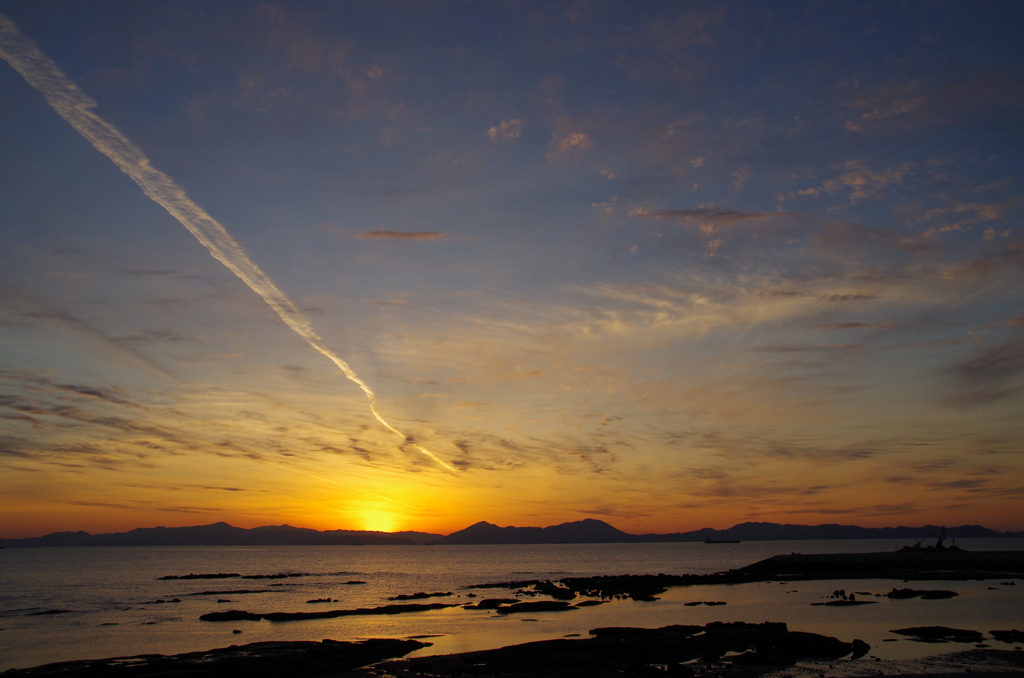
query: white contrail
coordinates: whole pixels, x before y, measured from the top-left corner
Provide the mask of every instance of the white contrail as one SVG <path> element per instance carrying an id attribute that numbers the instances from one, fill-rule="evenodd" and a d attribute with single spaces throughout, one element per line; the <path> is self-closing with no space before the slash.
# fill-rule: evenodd
<path id="1" fill-rule="evenodd" d="M 372 414 L 384 426 L 444 468 L 454 472 L 454 468 L 412 440 L 385 420 L 378 411 L 375 393 L 341 358 L 328 348 L 312 328 L 307 318 L 250 258 L 244 248 L 214 219 L 188 197 L 184 190 L 165 174 L 152 167 L 147 156 L 114 126 L 91 111 L 98 104 L 87 95 L 7 17 L 0 12 L 0 56 L 24 77 L 73 128 L 135 181 L 145 194 L 165 209 L 180 222 L 207 248 L 211 255 L 231 270 L 268 303 L 286 324 L 338 367 L 347 378 L 359 386 L 367 397 Z"/>

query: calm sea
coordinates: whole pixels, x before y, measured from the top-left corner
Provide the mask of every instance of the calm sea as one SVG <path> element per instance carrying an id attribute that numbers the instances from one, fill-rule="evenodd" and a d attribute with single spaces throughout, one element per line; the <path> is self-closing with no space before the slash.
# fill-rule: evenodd
<path id="1" fill-rule="evenodd" d="M 652 602 L 619 601 L 568 612 L 500 616 L 490 611 L 451 609 L 388 616 L 370 616 L 288 622 L 246 621 L 214 623 L 198 621 L 205 612 L 234 609 L 263 613 L 344 609 L 389 605 L 388 597 L 419 592 L 453 592 L 453 596 L 417 602 L 472 603 L 473 597 L 507 597 L 509 590 L 465 590 L 463 586 L 492 582 L 609 574 L 708 573 L 737 568 L 780 553 L 831 553 L 893 551 L 907 543 L 899 540 L 829 540 L 706 545 L 702 543 L 443 546 L 156 547 L 13 548 L 0 551 L 0 671 L 58 661 L 151 653 L 171 654 L 267 640 L 308 640 L 431 635 L 434 646 L 417 652 L 422 655 L 483 649 L 580 633 L 602 626 L 658 627 L 673 624 L 702 624 L 713 621 L 788 621 L 790 629 L 831 635 L 847 641 L 859 638 L 872 644 L 871 654 L 888 659 L 912 658 L 971 648 L 963 644 L 922 644 L 907 640 L 892 641 L 891 629 L 935 625 L 977 630 L 1024 629 L 1024 579 L 1011 586 L 995 581 L 924 582 L 908 586 L 956 590 L 960 596 L 945 600 L 880 600 L 879 604 L 842 608 L 811 606 L 836 589 L 879 594 L 907 584 L 891 580 L 856 580 L 677 587 Z M 301 573 L 313 575 L 281 580 L 233 579 L 160 581 L 159 576 L 219 572 L 254 574 Z M 957 540 L 967 550 L 1024 550 L 1024 540 L 1014 539 Z M 690 601 L 725 601 L 725 606 L 684 606 Z M 264 591 L 260 593 L 190 594 L 241 589 Z M 337 603 L 309 604 L 306 600 L 333 598 Z M 46 615 L 32 614 L 57 609 L 69 612 Z M 1013 647 L 989 640 L 992 647 Z M 155 603 L 176 598 L 182 602 Z"/>

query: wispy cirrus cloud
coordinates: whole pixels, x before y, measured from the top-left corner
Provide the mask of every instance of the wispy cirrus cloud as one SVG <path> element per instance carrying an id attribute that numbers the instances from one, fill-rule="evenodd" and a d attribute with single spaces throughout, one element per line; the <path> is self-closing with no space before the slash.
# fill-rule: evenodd
<path id="1" fill-rule="evenodd" d="M 973 407 L 1007 399 L 1019 393 L 1024 386 L 1021 377 L 1024 373 L 1024 345 L 1018 332 L 1014 340 L 987 348 L 976 354 L 950 367 L 949 371 L 957 380 L 957 391 L 943 400 L 950 405 Z"/>
<path id="2" fill-rule="evenodd" d="M 864 348 L 864 344 L 827 344 L 823 345 L 775 345 L 756 348 L 751 350 L 758 352 L 773 353 L 785 353 L 815 351 L 841 351 L 856 350 Z"/>
<path id="3" fill-rule="evenodd" d="M 918 169 L 920 165 L 913 161 L 905 161 L 882 167 L 871 167 L 865 159 L 859 158 L 845 161 L 832 167 L 839 173 L 833 178 L 826 179 L 820 186 L 805 188 L 779 197 L 790 200 L 799 197 L 818 197 L 846 193 L 851 204 L 883 197 L 886 191 L 903 183 L 907 177 Z"/>
<path id="4" fill-rule="evenodd" d="M 752 222 L 781 217 L 798 217 L 803 215 L 796 212 L 743 212 L 729 209 L 711 208 L 683 209 L 654 209 L 634 208 L 629 212 L 629 216 L 656 220 L 673 221 L 685 224 L 709 224 L 719 227 L 728 227 L 748 222 Z"/>
<path id="5" fill-rule="evenodd" d="M 104 502 L 84 501 L 64 501 L 60 502 L 55 502 L 74 506 L 95 507 L 137 511 L 142 510 L 177 513 L 212 513 L 220 511 L 220 507 L 191 507 L 160 505 L 155 502 L 149 501 L 139 501 L 125 504 Z"/>
<path id="6" fill-rule="evenodd" d="M 930 79 L 910 82 L 888 82 L 858 91 L 850 96 L 845 104 L 852 114 L 844 123 L 845 129 L 857 133 L 904 132 L 954 125 L 978 127 L 1001 119 L 1003 129 L 1009 131 L 1015 126 L 1020 131 L 1019 115 L 1024 108 L 1024 96 L 1019 80 L 1002 73 L 988 73 L 946 82 L 935 82 Z"/>
<path id="7" fill-rule="evenodd" d="M 705 256 L 712 257 L 737 237 L 738 228 L 742 226 L 753 226 L 754 230 L 748 229 L 743 230 L 760 234 L 790 229 L 790 222 L 804 216 L 800 213 L 779 211 L 771 212 L 746 212 L 721 208 L 706 207 L 689 209 L 650 209 L 637 207 L 630 210 L 629 217 L 672 223 L 684 227 L 694 227 L 705 240 Z"/>
<path id="8" fill-rule="evenodd" d="M 45 302 L 30 294 L 25 293 L 15 288 L 10 282 L 0 278 L 0 290 L 3 294 L 0 298 L 0 328 L 9 328 L 13 329 L 26 328 L 55 330 L 86 341 L 136 365 L 140 366 L 174 380 L 175 375 L 155 360 L 143 353 L 108 335 L 89 322 L 49 302 Z"/>
<path id="9" fill-rule="evenodd" d="M 362 240 L 388 239 L 416 241 L 434 241 L 443 239 L 446 235 L 440 232 L 426 231 L 397 231 L 381 228 L 376 230 L 367 231 L 357 234 L 356 238 Z"/>
<path id="10" fill-rule="evenodd" d="M 915 502 L 906 502 L 899 504 L 878 504 L 866 506 L 854 506 L 838 508 L 832 508 L 822 505 L 803 508 L 787 508 L 780 510 L 772 510 L 771 513 L 761 512 L 751 514 L 751 517 L 776 514 L 787 515 L 814 514 L 829 515 L 837 515 L 892 516 L 916 513 L 920 511 L 920 506 Z"/>
<path id="11" fill-rule="evenodd" d="M 891 322 L 838 322 L 818 326 L 818 329 L 834 330 L 863 329 L 873 328 L 878 329 L 891 329 L 895 324 Z"/>

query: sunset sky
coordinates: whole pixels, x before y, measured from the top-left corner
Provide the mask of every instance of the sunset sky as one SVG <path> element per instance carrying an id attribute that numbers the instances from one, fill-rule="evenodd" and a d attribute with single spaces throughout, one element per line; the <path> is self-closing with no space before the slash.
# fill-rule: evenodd
<path id="1" fill-rule="evenodd" d="M 479 520 L 526 527 L 597 517 L 629 532 L 670 532 L 756 521 L 867 526 L 978 523 L 997 529 L 1024 529 L 1024 15 L 1024 2 L 359 1 L 332 2 L 1 0 L 0 96 L 0 537 L 213 523 L 449 533 Z M 181 188 L 170 200 L 192 201 L 241 244 L 229 257 L 246 257 L 293 305 L 292 326 L 78 130 L 14 66 L 11 45 L 29 39 L 97 106 L 74 109 L 117 128 L 126 147 Z M 377 398 L 378 421 L 364 392 L 326 354 L 342 360 Z"/>

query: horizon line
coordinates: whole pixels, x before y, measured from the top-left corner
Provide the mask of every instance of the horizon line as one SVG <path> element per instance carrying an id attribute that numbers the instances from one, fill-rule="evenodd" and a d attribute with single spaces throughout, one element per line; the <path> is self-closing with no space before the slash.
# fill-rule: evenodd
<path id="1" fill-rule="evenodd" d="M 285 528 L 315 532 L 321 534 L 339 532 L 374 535 L 391 535 L 418 534 L 442 537 L 449 537 L 481 524 L 502 530 L 512 529 L 521 530 L 542 530 L 588 522 L 600 523 L 627 536 L 639 537 L 681 535 L 708 532 L 727 532 L 739 527 L 760 525 L 780 527 L 807 528 L 854 528 L 860 530 L 919 530 L 942 527 L 947 529 L 978 528 L 1009 536 L 1024 536 L 1024 530 L 1002 530 L 990 528 L 983 525 L 966 523 L 950 527 L 928 524 L 916 526 L 906 525 L 875 527 L 866 527 L 852 524 L 824 523 L 814 525 L 790 523 L 779 523 L 763 521 L 749 521 L 738 523 L 726 528 L 705 527 L 689 530 L 666 532 L 655 532 L 633 533 L 624 531 L 603 520 L 589 518 L 543 526 L 502 526 L 482 520 L 463 528 L 446 534 L 413 530 L 386 531 L 337 528 L 320 530 L 313 528 L 296 526 L 285 523 L 277 525 L 262 525 L 249 528 L 236 526 L 224 521 L 199 525 L 135 527 L 121 532 L 100 532 L 94 533 L 83 530 L 70 530 L 56 531 L 33 537 L 0 537 L 0 542 L 38 539 L 61 534 L 84 534 L 91 537 L 107 535 L 124 535 L 137 530 L 182 530 L 217 526 L 222 525 L 233 529 L 249 531 L 267 528 Z M 787 542 L 793 539 L 780 539 Z"/>

